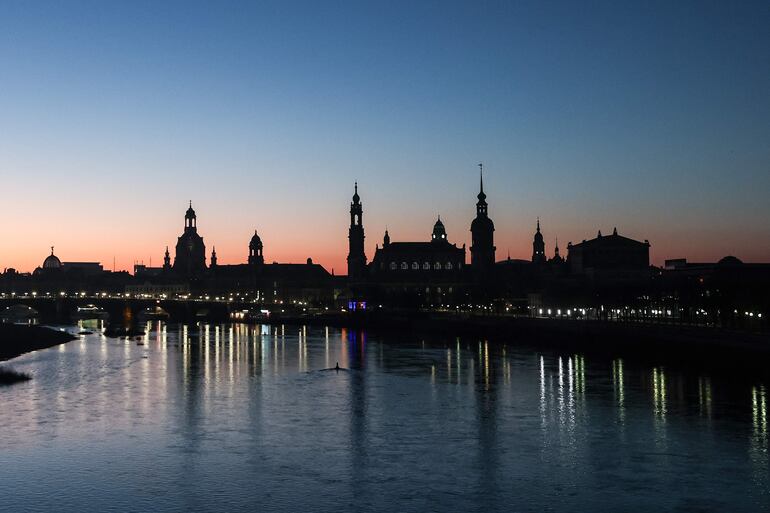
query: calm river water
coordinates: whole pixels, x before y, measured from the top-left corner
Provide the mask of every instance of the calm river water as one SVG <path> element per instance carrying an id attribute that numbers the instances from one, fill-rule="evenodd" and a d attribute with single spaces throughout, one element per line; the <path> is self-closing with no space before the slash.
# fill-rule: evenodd
<path id="1" fill-rule="evenodd" d="M 760 381 L 650 365 L 638 362 L 461 339 L 427 343 L 406 335 L 391 340 L 337 329 L 232 325 L 178 326 L 153 323 L 146 336 L 137 341 L 88 334 L 71 343 L 16 358 L 11 366 L 34 376 L 31 382 L 0 388 L 0 511 L 596 511 L 770 511 L 770 486 L 768 458 L 767 386 Z"/>

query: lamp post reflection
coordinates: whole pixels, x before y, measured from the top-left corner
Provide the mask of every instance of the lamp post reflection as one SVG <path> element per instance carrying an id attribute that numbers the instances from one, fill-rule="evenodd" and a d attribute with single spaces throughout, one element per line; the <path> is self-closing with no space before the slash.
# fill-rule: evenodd
<path id="1" fill-rule="evenodd" d="M 625 388 L 623 362 L 622 358 L 612 361 L 612 376 L 614 396 L 617 404 L 618 418 L 622 426 L 625 421 Z"/>

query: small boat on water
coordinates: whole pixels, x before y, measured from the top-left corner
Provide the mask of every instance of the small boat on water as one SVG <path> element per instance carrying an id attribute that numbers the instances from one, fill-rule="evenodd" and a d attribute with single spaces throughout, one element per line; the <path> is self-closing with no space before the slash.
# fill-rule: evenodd
<path id="1" fill-rule="evenodd" d="M 107 319 L 109 316 L 107 312 L 102 308 L 92 304 L 87 305 L 78 307 L 73 316 L 76 320 L 95 319 Z"/>

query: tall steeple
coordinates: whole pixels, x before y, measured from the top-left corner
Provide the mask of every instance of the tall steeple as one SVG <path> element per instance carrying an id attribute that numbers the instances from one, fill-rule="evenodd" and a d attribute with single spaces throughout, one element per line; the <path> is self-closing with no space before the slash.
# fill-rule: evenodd
<path id="1" fill-rule="evenodd" d="M 532 262 L 537 264 L 541 264 L 546 262 L 545 249 L 545 245 L 543 236 L 540 230 L 540 224 L 538 216 L 537 223 L 536 232 L 534 236 L 533 243 L 533 249 Z"/>
<path id="2" fill-rule="evenodd" d="M 210 260 L 210 267 L 212 267 L 212 268 L 217 266 L 217 257 L 215 247 L 212 247 L 212 252 Z"/>
<path id="3" fill-rule="evenodd" d="M 163 269 L 167 271 L 171 269 L 171 261 L 168 246 L 166 246 L 164 257 L 163 262 L 164 260 Z"/>
<path id="4" fill-rule="evenodd" d="M 494 267 L 495 262 L 494 229 L 494 224 L 488 216 L 488 206 L 486 200 L 486 195 L 483 189 L 483 164 L 479 163 L 480 176 L 480 188 L 477 197 L 478 200 L 476 206 L 477 214 L 471 225 L 472 239 L 471 250 L 471 260 L 472 268 L 477 275 L 486 275 L 490 273 Z"/>
<path id="5" fill-rule="evenodd" d="M 367 260 L 364 248 L 364 241 L 365 237 L 362 219 L 362 206 L 357 188 L 357 182 L 355 182 L 354 189 L 354 193 L 350 207 L 349 247 L 349 253 L 347 258 L 349 278 L 360 279 L 364 276 L 366 267 Z"/>

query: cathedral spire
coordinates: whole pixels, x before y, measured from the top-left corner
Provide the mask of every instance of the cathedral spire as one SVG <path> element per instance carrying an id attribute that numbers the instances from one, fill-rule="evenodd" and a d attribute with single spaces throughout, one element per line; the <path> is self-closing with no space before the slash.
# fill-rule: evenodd
<path id="1" fill-rule="evenodd" d="M 471 222 L 472 242 L 470 249 L 472 268 L 478 279 L 487 279 L 494 267 L 495 259 L 494 232 L 494 224 L 488 216 L 488 206 L 483 188 L 483 163 L 479 163 L 479 192 L 477 196 L 478 200 L 476 206 L 477 214 L 475 219 Z"/>
<path id="2" fill-rule="evenodd" d="M 480 191 L 477 197 L 479 201 L 477 204 L 477 207 L 486 206 L 486 201 L 485 203 L 486 195 L 483 190 L 483 163 L 478 164 L 480 171 Z"/>
<path id="3" fill-rule="evenodd" d="M 483 163 L 479 163 L 478 165 L 480 170 L 480 192 L 483 193 Z"/>

